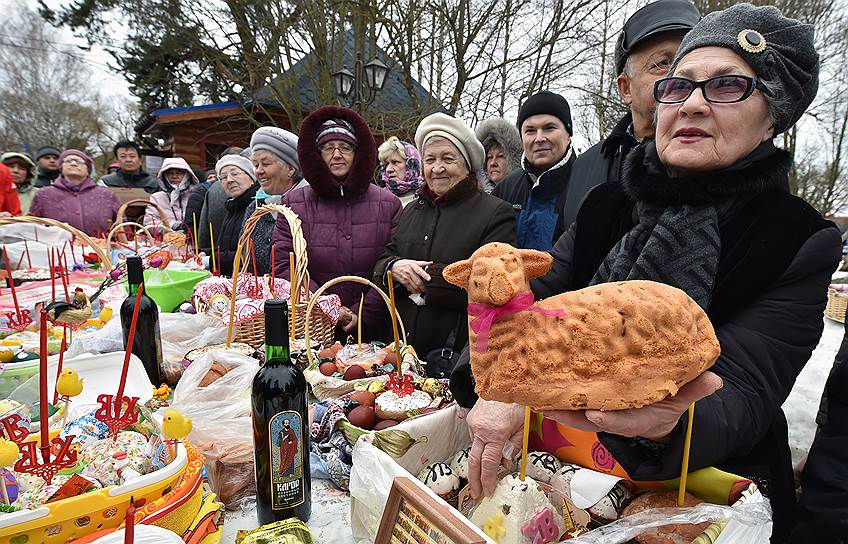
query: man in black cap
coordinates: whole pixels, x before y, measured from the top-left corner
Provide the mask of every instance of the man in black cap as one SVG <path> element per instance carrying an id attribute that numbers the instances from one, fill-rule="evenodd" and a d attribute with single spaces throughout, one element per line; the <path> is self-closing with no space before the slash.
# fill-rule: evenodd
<path id="1" fill-rule="evenodd" d="M 620 180 L 622 160 L 630 150 L 645 139 L 654 137 L 653 117 L 656 105 L 653 95 L 654 82 L 667 75 L 671 63 L 684 35 L 701 19 L 699 11 L 690 0 L 658 0 L 636 11 L 626 22 L 618 38 L 615 53 L 615 64 L 618 75 L 617 82 L 619 94 L 631 111 L 619 121 L 606 139 L 590 148 L 577 159 L 572 169 L 570 183 L 576 191 L 584 194 L 593 187 L 603 182 L 616 182 Z"/>
<path id="2" fill-rule="evenodd" d="M 58 176 L 60 172 L 59 156 L 61 153 L 59 149 L 53 146 L 47 145 L 38 149 L 36 154 L 37 174 L 34 184 L 36 188 L 49 186 Z"/>
<path id="3" fill-rule="evenodd" d="M 569 104 L 561 95 L 548 91 L 542 91 L 527 98 L 519 110 L 517 122 L 524 149 L 522 168 L 513 172 L 496 186 L 492 194 L 512 204 L 517 214 L 517 243 L 519 247 L 548 251 L 572 221 L 574 216 L 564 216 L 566 205 L 574 201 L 573 209 L 583 196 L 570 190 L 568 180 L 575 157 L 571 144 L 572 124 Z"/>

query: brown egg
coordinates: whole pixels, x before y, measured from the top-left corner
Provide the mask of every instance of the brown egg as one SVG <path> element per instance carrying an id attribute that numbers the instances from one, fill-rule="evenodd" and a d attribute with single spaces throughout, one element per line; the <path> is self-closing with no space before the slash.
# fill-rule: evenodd
<path id="1" fill-rule="evenodd" d="M 351 394 L 350 399 L 356 401 L 361 405 L 373 407 L 375 402 L 376 396 L 375 394 L 369 391 L 358 391 Z"/>
<path id="2" fill-rule="evenodd" d="M 394 426 L 398 424 L 397 421 L 390 419 L 380 421 L 375 425 L 373 430 L 381 430 L 389 428 Z"/>
<path id="3" fill-rule="evenodd" d="M 350 380 L 354 380 L 364 378 L 366 377 L 366 372 L 361 366 L 357 365 L 351 365 L 344 373 L 344 379 L 349 381 Z"/>
<path id="4" fill-rule="evenodd" d="M 385 354 L 383 360 L 383 364 L 392 364 L 396 370 L 398 366 L 398 362 L 396 354 L 388 349 L 386 349 Z"/>
<path id="5" fill-rule="evenodd" d="M 351 411 L 348 415 L 348 419 L 352 425 L 369 430 L 373 429 L 377 419 L 373 408 L 369 406 L 358 406 Z"/>
<path id="6" fill-rule="evenodd" d="M 342 345 L 338 342 L 329 347 L 319 351 L 318 356 L 321 358 L 334 358 L 338 352 L 342 349 Z"/>
<path id="7" fill-rule="evenodd" d="M 322 374 L 326 376 L 330 376 L 337 371 L 337 365 L 333 362 L 327 362 L 320 364 L 319 369 Z"/>

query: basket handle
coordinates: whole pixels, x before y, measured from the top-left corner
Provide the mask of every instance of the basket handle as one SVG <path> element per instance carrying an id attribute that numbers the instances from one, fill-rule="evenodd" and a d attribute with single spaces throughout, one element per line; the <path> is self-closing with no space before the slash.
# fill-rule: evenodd
<path id="1" fill-rule="evenodd" d="M 309 284 L 307 246 L 303 233 L 301 221 L 295 212 L 287 206 L 280 204 L 266 204 L 258 207 L 250 217 L 244 222 L 243 231 L 238 242 L 246 252 L 248 243 L 257 225 L 263 216 L 274 213 L 282 214 L 287 221 L 291 232 L 295 257 L 295 269 L 294 274 L 299 286 L 306 286 L 307 294 Z M 242 273 L 247 272 L 250 258 L 242 258 Z M 273 278 L 273 270 L 270 274 Z"/>
<path id="2" fill-rule="evenodd" d="M 55 227 L 68 231 L 73 236 L 82 239 L 97 254 L 100 259 L 102 268 L 108 272 L 112 267 L 111 259 L 107 254 L 104 249 L 85 233 L 66 223 L 47 218 L 31 216 L 18 216 L 14 217 L 0 217 L 0 226 L 9 224 L 20 223 L 29 223 Z"/>
<path id="3" fill-rule="evenodd" d="M 306 316 L 311 315 L 320 296 L 329 288 L 337 284 L 344 282 L 350 282 L 359 283 L 374 288 L 382 298 L 391 313 L 391 302 L 388 296 L 375 284 L 369 280 L 358 276 L 340 276 L 329 281 L 321 286 L 310 298 L 306 310 Z M 304 337 L 308 362 L 310 368 L 314 363 L 311 347 L 310 334 L 310 320 L 307 318 L 304 325 Z M 400 343 L 406 346 L 406 333 L 404 325 L 400 315 L 395 308 L 395 312 L 400 329 Z M 397 354 L 398 361 L 401 361 L 400 354 Z"/>
<path id="4" fill-rule="evenodd" d="M 153 241 L 153 237 L 147 227 L 138 223 L 128 221 L 119 223 L 113 226 L 109 232 L 106 239 L 109 248 L 111 246 L 112 240 L 116 233 L 118 237 L 124 244 L 128 242 L 126 236 L 123 232 L 122 227 L 128 226 L 132 226 L 144 231 L 147 236 Z"/>
<path id="5" fill-rule="evenodd" d="M 125 216 L 128 208 L 134 206 L 153 206 L 156 210 L 163 222 L 164 222 L 165 214 L 163 209 L 155 203 L 146 199 L 139 198 L 129 200 L 120 206 L 116 216 L 116 223 L 121 223 L 127 221 Z"/>

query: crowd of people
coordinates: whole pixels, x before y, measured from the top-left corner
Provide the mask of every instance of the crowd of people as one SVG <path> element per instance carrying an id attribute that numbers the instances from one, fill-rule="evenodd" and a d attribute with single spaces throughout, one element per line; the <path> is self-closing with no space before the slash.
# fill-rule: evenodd
<path id="1" fill-rule="evenodd" d="M 214 245 L 220 273 L 229 276 L 245 221 L 264 203 L 284 204 L 298 214 L 306 241 L 311 289 L 345 274 L 367 278 L 387 290 L 390 270 L 395 283 L 397 307 L 413 344 L 431 376 L 449 378 L 454 396 L 465 407 L 472 441 L 469 476 L 472 494 L 491 493 L 509 442 L 520 451 L 521 407 L 476 398 L 468 351 L 467 296 L 441 276 L 444 267 L 495 241 L 552 253 L 553 269 L 530 283 L 537 299 L 609 281 L 647 279 L 682 288 L 710 317 L 723 350 L 714 367 L 669 399 L 648 407 L 615 413 L 586 411 L 545 414 L 560 425 L 596 435 L 633 480 L 672 479 L 679 469 L 688 404 L 697 401 L 690 468 L 718 466 L 763 482 L 773 506 L 775 536 L 786 539 L 798 518 L 783 403 L 821 335 L 827 284 L 841 256 L 840 231 L 787 189 L 792 156 L 774 145 L 774 139 L 795 125 L 817 94 L 819 65 L 811 26 L 783 16 L 779 9 L 741 4 L 703 17 L 687 0 L 657 0 L 631 15 L 618 38 L 615 53 L 618 93 L 630 109 L 606 138 L 580 155 L 574 150 L 571 108 L 565 96 L 545 90 L 531 95 L 520 105 L 516 124 L 501 118 L 484 120 L 473 130 L 461 119 L 437 112 L 420 120 L 412 143 L 392 135 L 378 146 L 368 124 L 353 110 L 337 106 L 320 107 L 304 118 L 297 135 L 274 126 L 256 129 L 248 148 L 227 150 L 208 175 L 196 174 L 182 157 L 166 158 L 156 178 L 142 170 L 140 147 L 129 141 L 115 145 L 116 170 L 95 182 L 91 158 L 79 150 L 44 147 L 34 157 L 11 151 L 1 157 L 2 214 L 52 217 L 90 233 L 107 231 L 119 205 L 110 187 L 139 188 L 152 194 L 144 225 L 186 231 L 210 257 Z M 387 310 L 377 293 L 360 283 L 342 283 L 329 289 L 343 301 L 338 337 L 355 331 L 360 314 L 367 338 L 384 339 L 391 335 Z M 288 278 L 293 237 L 285 217 L 266 215 L 252 232 L 258 273 Z M 820 499 L 815 510 L 802 510 L 802 520 L 823 515 Z"/>

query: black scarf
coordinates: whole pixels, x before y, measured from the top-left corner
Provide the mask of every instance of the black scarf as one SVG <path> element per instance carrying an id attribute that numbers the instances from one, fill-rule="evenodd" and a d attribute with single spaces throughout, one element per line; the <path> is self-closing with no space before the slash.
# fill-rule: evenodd
<path id="1" fill-rule="evenodd" d="M 626 157 L 622 185 L 625 193 L 635 201 L 634 220 L 638 223 L 621 238 L 607 255 L 591 280 L 591 284 L 638 279 L 657 281 L 682 289 L 705 310 L 709 310 L 721 248 L 720 226 L 759 193 L 776 186 L 785 176 L 761 176 L 765 165 L 773 162 L 779 151 L 770 140 L 761 144 L 752 153 L 729 168 L 719 171 L 671 178 L 659 158 L 653 140 L 639 146 Z"/>

